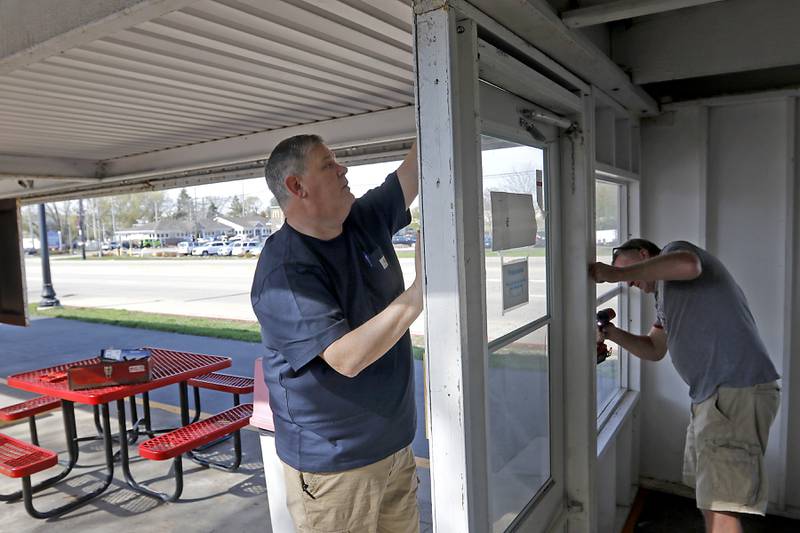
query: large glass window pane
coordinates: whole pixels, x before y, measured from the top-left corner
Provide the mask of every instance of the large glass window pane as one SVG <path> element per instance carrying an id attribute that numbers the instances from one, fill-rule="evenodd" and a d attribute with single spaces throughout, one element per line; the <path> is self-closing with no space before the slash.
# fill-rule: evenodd
<path id="1" fill-rule="evenodd" d="M 488 379 L 489 401 L 488 425 L 489 433 L 489 490 L 493 531 L 504 531 L 550 478 L 549 366 L 548 325 L 490 354 Z"/>
<path id="2" fill-rule="evenodd" d="M 619 245 L 622 241 L 621 232 L 621 210 L 620 201 L 621 185 L 604 181 L 596 180 L 596 201 L 595 205 L 596 215 L 595 225 L 596 229 L 596 260 L 610 264 L 612 257 L 612 248 Z M 609 290 L 614 285 L 605 283 L 597 286 L 597 294 L 601 294 Z"/>
<path id="3" fill-rule="evenodd" d="M 599 414 L 605 408 L 620 388 L 621 368 L 620 347 L 616 344 L 606 339 L 605 344 L 609 347 L 611 354 L 606 360 L 598 365 L 597 370 L 597 408 Z M 619 295 L 598 306 L 597 310 L 612 308 L 619 318 Z M 612 322 L 619 324 L 618 318 Z"/>
<path id="4" fill-rule="evenodd" d="M 484 207 L 484 235 L 486 280 L 487 328 L 489 341 L 496 339 L 548 314 L 547 265 L 547 181 L 544 166 L 544 150 L 537 148 L 518 144 L 486 136 L 482 136 L 482 156 Z M 535 233 L 528 236 L 532 245 L 498 250 L 503 246 L 498 242 L 494 242 L 493 231 L 498 224 L 508 224 L 508 220 L 493 220 L 493 192 L 527 196 L 534 212 Z M 513 291 L 519 299 L 508 298 L 504 305 L 504 286 L 507 296 Z M 495 212 L 499 213 L 499 206 L 495 205 Z"/>
<path id="5" fill-rule="evenodd" d="M 596 180 L 596 218 L 595 222 L 596 230 L 596 250 L 597 260 L 610 264 L 612 259 L 612 248 L 619 245 L 622 240 L 623 214 L 620 200 L 624 191 L 623 185 L 605 181 Z M 620 347 L 606 340 L 607 345 L 611 348 L 611 356 L 597 367 L 597 399 L 598 413 L 602 412 L 608 405 L 621 386 L 621 361 Z M 618 317 L 613 323 L 620 324 L 620 299 L 624 293 L 622 288 L 621 293 L 610 300 L 598 306 L 598 310 L 606 308 L 613 308 Z M 615 288 L 615 284 L 609 283 L 597 284 L 597 294 L 601 295 Z"/>

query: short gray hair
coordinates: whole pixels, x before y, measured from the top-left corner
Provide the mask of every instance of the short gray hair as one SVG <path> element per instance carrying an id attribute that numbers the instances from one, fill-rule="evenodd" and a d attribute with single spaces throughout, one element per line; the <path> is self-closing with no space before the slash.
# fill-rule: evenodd
<path id="1" fill-rule="evenodd" d="M 315 146 L 325 143 L 320 136 L 312 134 L 303 134 L 294 136 L 283 140 L 274 148 L 265 165 L 265 177 L 269 188 L 281 207 L 285 207 L 290 195 L 285 185 L 285 178 L 290 175 L 302 175 L 305 171 L 305 162 L 308 152 Z"/>

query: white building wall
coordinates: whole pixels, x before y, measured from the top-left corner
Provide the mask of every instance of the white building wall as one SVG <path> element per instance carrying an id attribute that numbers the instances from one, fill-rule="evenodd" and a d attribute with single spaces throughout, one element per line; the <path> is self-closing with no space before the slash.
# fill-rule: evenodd
<path id="1" fill-rule="evenodd" d="M 642 121 L 642 212 L 643 236 L 661 244 L 683 238 L 705 247 L 724 262 L 745 292 L 764 341 L 783 380 L 785 408 L 772 428 L 767 456 L 773 507 L 780 510 L 785 504 L 800 509 L 800 429 L 797 421 L 800 417 L 800 396 L 789 391 L 791 382 L 800 383 L 797 368 L 790 368 L 791 341 L 800 338 L 788 317 L 797 325 L 796 313 L 792 313 L 792 295 L 786 284 L 796 283 L 796 268 L 792 268 L 793 255 L 798 249 L 794 197 L 795 170 L 794 103 L 790 98 L 779 96 L 769 99 L 725 100 L 676 107 L 658 118 Z M 668 360 L 642 364 L 641 476 L 657 481 L 680 482 L 683 446 L 689 406 L 688 390 Z M 653 319 L 653 297 L 645 297 L 646 317 Z"/>

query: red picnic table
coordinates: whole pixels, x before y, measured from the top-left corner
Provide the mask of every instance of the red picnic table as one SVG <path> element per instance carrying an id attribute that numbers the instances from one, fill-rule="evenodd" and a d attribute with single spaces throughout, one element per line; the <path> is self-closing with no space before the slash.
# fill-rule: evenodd
<path id="1" fill-rule="evenodd" d="M 136 482 L 130 472 L 128 445 L 129 438 L 125 410 L 125 398 L 131 397 L 132 417 L 136 417 L 133 397 L 137 394 L 143 394 L 145 433 L 153 438 L 155 431 L 150 428 L 149 391 L 177 383 L 179 387 L 181 418 L 181 427 L 190 424 L 187 380 L 231 366 L 231 358 L 155 348 L 148 348 L 151 353 L 151 380 L 143 383 L 77 391 L 68 389 L 67 369 L 77 366 L 99 363 L 98 357 L 8 376 L 7 386 L 62 399 L 63 416 L 69 456 L 69 462 L 60 474 L 32 488 L 33 492 L 41 490 L 64 478 L 72 469 L 77 462 L 79 453 L 78 442 L 85 439 L 78 439 L 74 411 L 74 403 L 99 406 L 102 412 L 102 437 L 106 459 L 106 479 L 99 488 L 67 504 L 46 512 L 41 512 L 28 508 L 29 512 L 40 518 L 58 516 L 83 504 L 103 493 L 112 482 L 114 470 L 113 440 L 110 428 L 109 403 L 116 400 L 119 428 L 120 458 L 124 476 L 128 485 L 139 492 L 166 500 L 172 499 L 168 495 L 143 487 Z M 181 479 L 180 472 L 176 472 L 176 478 Z M 137 438 L 139 429 L 134 426 Z"/>

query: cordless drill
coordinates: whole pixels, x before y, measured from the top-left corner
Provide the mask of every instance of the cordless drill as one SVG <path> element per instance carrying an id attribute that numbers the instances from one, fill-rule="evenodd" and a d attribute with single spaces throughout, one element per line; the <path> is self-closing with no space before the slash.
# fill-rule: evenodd
<path id="1" fill-rule="evenodd" d="M 617 316 L 614 310 L 610 308 L 606 308 L 597 312 L 596 318 L 598 329 L 602 331 L 603 328 L 610 324 L 612 320 Z M 606 345 L 605 342 L 599 341 L 601 342 L 597 342 L 597 364 L 604 362 L 611 354 L 611 348 Z"/>

